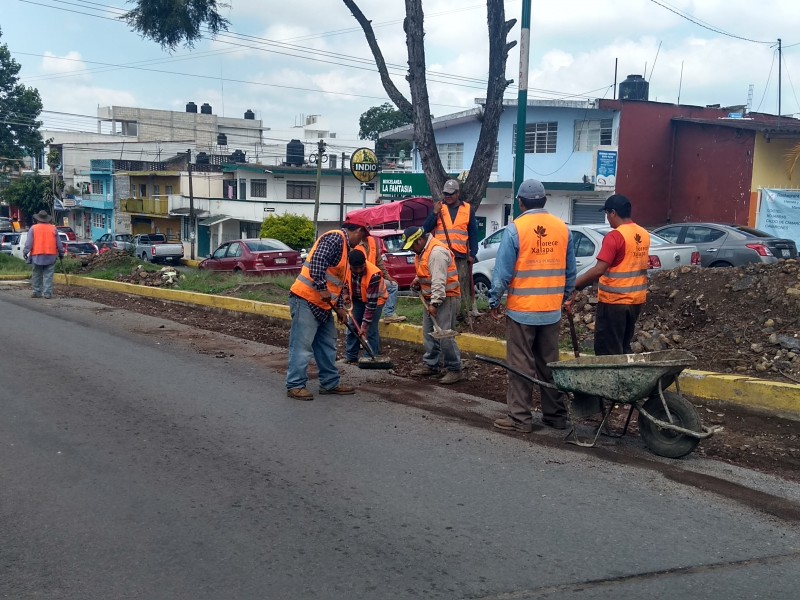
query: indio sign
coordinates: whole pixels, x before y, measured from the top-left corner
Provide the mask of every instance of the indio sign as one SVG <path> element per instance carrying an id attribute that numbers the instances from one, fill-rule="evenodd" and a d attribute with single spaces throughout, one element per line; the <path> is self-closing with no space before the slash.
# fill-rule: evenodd
<path id="1" fill-rule="evenodd" d="M 376 176 L 378 172 L 378 158 L 374 151 L 368 148 L 360 148 L 353 152 L 350 162 L 351 170 L 354 177 L 363 183 L 371 182 Z"/>

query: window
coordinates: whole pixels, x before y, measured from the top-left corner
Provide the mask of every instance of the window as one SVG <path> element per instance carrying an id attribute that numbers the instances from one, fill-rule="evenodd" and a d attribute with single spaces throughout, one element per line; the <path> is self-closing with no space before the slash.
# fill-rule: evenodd
<path id="1" fill-rule="evenodd" d="M 445 171 L 449 172 L 462 171 L 463 169 L 463 143 L 448 143 L 446 144 L 437 144 L 437 150 L 440 156 Z"/>
<path id="2" fill-rule="evenodd" d="M 238 199 L 246 199 L 246 184 L 247 180 L 245 179 L 239 179 L 238 195 Z"/>
<path id="3" fill-rule="evenodd" d="M 314 199 L 316 190 L 316 182 L 288 181 L 286 183 L 286 199 Z"/>
<path id="4" fill-rule="evenodd" d="M 153 196 L 159 196 L 160 194 L 160 185 L 158 184 L 154 184 L 153 187 Z"/>
<path id="5" fill-rule="evenodd" d="M 94 228 L 105 229 L 106 225 L 105 216 L 103 213 L 92 212 L 92 227 Z"/>
<path id="6" fill-rule="evenodd" d="M 577 258 L 594 257 L 595 245 L 587 236 L 580 232 L 576 231 L 572 231 L 573 245 L 575 256 Z"/>
<path id="7" fill-rule="evenodd" d="M 147 185 L 145 184 L 141 184 L 139 185 L 140 193 L 140 197 L 144 198 L 147 197 Z"/>
<path id="8" fill-rule="evenodd" d="M 258 198 L 267 198 L 267 179 L 252 179 L 250 183 L 251 183 L 251 197 Z"/>
<path id="9" fill-rule="evenodd" d="M 558 122 L 541 122 L 539 123 L 530 123 L 526 125 L 525 144 L 525 154 L 552 153 L 556 152 Z M 516 144 L 516 126 L 515 124 L 512 142 L 512 152 L 515 152 Z"/>
<path id="10" fill-rule="evenodd" d="M 724 236 L 725 232 L 724 231 L 708 227 L 696 226 L 689 226 L 686 230 L 685 239 L 683 243 L 688 244 L 710 243 Z"/>
<path id="11" fill-rule="evenodd" d="M 677 243 L 681 232 L 682 227 L 679 226 L 675 227 L 671 227 L 667 228 L 657 231 L 657 234 L 662 237 L 673 243 Z"/>
<path id="12" fill-rule="evenodd" d="M 575 120 L 575 127 L 574 150 L 580 152 L 591 151 L 599 145 L 611 145 L 613 142 L 613 119 L 603 119 L 599 120 Z"/>
<path id="13" fill-rule="evenodd" d="M 219 259 L 224 257 L 229 245 L 228 244 L 224 244 L 214 251 L 212 257 L 216 259 Z"/>
<path id="14" fill-rule="evenodd" d="M 171 185 L 166 185 L 165 188 L 165 194 L 168 195 L 172 195 L 173 193 L 173 186 Z"/>
<path id="15" fill-rule="evenodd" d="M 104 190 L 103 181 L 101 180 L 91 180 L 91 194 L 103 194 Z"/>
<path id="16" fill-rule="evenodd" d="M 242 247 L 240 243 L 232 243 L 229 248 L 229 250 L 225 257 L 241 257 L 243 253 Z"/>
<path id="17" fill-rule="evenodd" d="M 494 155 L 493 160 L 491 171 L 493 173 L 497 173 L 499 170 L 499 162 L 498 158 L 499 154 L 499 141 L 497 141 L 495 145 Z"/>

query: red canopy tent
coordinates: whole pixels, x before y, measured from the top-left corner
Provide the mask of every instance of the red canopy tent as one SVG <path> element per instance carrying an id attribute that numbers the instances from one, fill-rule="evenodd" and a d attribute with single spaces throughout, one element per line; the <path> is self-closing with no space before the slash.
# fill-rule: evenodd
<path id="1" fill-rule="evenodd" d="M 353 215 L 365 220 L 374 229 L 403 229 L 410 226 L 421 226 L 432 210 L 432 199 L 423 197 L 414 197 L 361 209 L 350 211 L 347 216 Z"/>

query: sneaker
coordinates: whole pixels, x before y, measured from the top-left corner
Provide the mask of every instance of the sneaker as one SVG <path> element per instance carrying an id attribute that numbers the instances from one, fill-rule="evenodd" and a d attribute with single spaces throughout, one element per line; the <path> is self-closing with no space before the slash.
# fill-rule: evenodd
<path id="1" fill-rule="evenodd" d="M 457 383 L 463 379 L 463 371 L 448 371 L 438 382 L 445 385 Z"/>
<path id="2" fill-rule="evenodd" d="M 313 400 L 313 394 L 305 388 L 296 388 L 292 389 L 287 389 L 287 396 L 296 400 L 309 401 Z"/>
<path id="3" fill-rule="evenodd" d="M 410 372 L 410 375 L 414 377 L 420 377 L 435 376 L 439 374 L 439 370 L 430 368 L 430 367 L 425 366 L 420 368 L 415 369 Z"/>
<path id="4" fill-rule="evenodd" d="M 506 431 L 512 431 L 526 433 L 532 432 L 533 428 L 532 424 L 524 424 L 518 423 L 508 417 L 504 418 L 498 419 L 493 422 L 493 427 Z"/>
<path id="5" fill-rule="evenodd" d="M 395 315 L 390 315 L 392 316 L 387 316 L 379 320 L 384 323 L 398 323 L 403 322 L 407 320 L 407 316 Z"/>
<path id="6" fill-rule="evenodd" d="M 319 395 L 350 395 L 355 394 L 355 388 L 341 384 L 331 389 L 319 388 Z"/>

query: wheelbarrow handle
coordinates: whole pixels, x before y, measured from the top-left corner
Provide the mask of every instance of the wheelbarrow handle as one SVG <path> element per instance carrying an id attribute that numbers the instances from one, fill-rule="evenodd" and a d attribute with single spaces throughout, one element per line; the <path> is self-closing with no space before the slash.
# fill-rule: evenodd
<path id="1" fill-rule="evenodd" d="M 537 379 L 528 374 L 517 369 L 500 360 L 479 355 L 476 355 L 475 358 L 480 361 L 499 366 L 532 383 L 548 388 L 558 390 L 557 386 Z"/>

